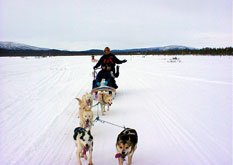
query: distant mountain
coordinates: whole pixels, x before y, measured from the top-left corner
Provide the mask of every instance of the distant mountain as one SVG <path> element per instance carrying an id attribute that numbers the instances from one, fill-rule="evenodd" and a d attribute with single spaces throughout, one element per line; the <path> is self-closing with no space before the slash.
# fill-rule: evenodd
<path id="1" fill-rule="evenodd" d="M 169 45 L 171 46 L 157 47 L 143 48 L 131 49 L 115 50 L 111 50 L 114 52 L 133 52 L 140 51 L 138 52 L 144 51 L 142 52 L 147 51 L 161 51 L 176 50 L 188 50 L 186 49 L 191 50 L 195 50 L 196 48 L 189 47 L 176 45 Z"/>
<path id="2" fill-rule="evenodd" d="M 160 51 L 177 50 L 183 50 L 187 49 L 191 50 L 195 50 L 195 48 L 183 46 L 175 45 L 169 45 L 171 46 L 157 47 L 143 48 L 127 49 L 123 49 L 121 50 L 117 49 L 113 49 L 112 52 L 135 52 L 140 51 L 138 52 L 155 51 Z M 41 48 L 24 44 L 20 43 L 12 42 L 6 42 L 0 41 L 0 48 L 4 49 L 13 50 L 39 50 L 41 51 L 46 50 L 50 50 L 52 49 L 45 48 Z M 81 51 L 78 52 L 103 52 L 103 50 L 97 49 L 89 49 L 91 50 Z M 65 50 L 60 50 L 63 51 L 67 51 Z"/>
<path id="3" fill-rule="evenodd" d="M 51 56 L 74 56 L 81 55 L 79 56 L 86 55 L 101 55 L 103 54 L 103 50 L 99 49 L 93 49 L 82 51 L 77 51 L 59 50 L 55 49 L 41 48 L 24 44 L 12 42 L 6 42 L 0 41 L 0 57 L 15 56 L 44 56 L 42 57 Z M 232 55 L 233 53 L 233 49 L 232 47 L 220 48 L 206 48 L 198 49 L 190 47 L 175 45 L 169 45 L 171 46 L 157 47 L 144 48 L 126 49 L 118 50 L 113 48 L 112 52 L 117 55 L 143 55 L 147 54 L 160 55 L 170 55 L 179 54 L 183 55 L 188 54 L 209 55 Z"/>
<path id="4" fill-rule="evenodd" d="M 8 42 L 0 41 L 0 47 L 1 49 L 16 50 L 50 50 L 47 48 L 41 48 L 37 47 L 24 44 L 13 42 Z"/>
<path id="5" fill-rule="evenodd" d="M 91 49 L 90 50 L 82 51 L 85 52 L 87 51 L 88 52 L 103 52 L 103 50 L 99 49 Z"/>

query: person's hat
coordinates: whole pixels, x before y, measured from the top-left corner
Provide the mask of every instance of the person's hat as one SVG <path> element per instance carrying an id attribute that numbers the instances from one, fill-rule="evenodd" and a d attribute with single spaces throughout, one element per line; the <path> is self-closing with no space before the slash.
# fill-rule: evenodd
<path id="1" fill-rule="evenodd" d="M 109 47 L 105 47 L 104 52 L 107 51 L 111 52 L 110 51 L 110 48 Z"/>

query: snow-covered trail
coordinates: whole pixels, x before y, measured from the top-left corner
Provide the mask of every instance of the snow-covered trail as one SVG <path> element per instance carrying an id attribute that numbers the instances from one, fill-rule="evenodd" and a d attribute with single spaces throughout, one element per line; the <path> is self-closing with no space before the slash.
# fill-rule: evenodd
<path id="1" fill-rule="evenodd" d="M 232 57 L 224 57 L 180 56 L 181 63 L 174 63 L 166 62 L 172 57 L 160 56 L 139 57 L 127 56 L 128 62 L 120 66 L 120 77 L 116 80 L 119 86 L 116 97 L 110 110 L 102 119 L 124 126 L 135 128 L 139 136 L 139 143 L 133 159 L 133 164 L 177 164 L 181 165 L 190 164 L 221 164 L 228 165 L 232 164 Z M 0 106 L 0 164 L 77 164 L 75 153 L 75 145 L 72 137 L 74 128 L 80 123 L 77 117 L 78 104 L 74 97 L 80 97 L 86 92 L 90 91 L 92 79 L 92 68 L 94 64 L 90 62 L 90 57 L 56 57 L 39 59 L 5 58 L 0 58 L 0 91 L 1 95 Z M 116 152 L 115 145 L 117 136 L 122 129 L 111 125 L 97 122 L 93 129 L 94 141 L 93 164 L 118 164 L 114 156 Z M 93 108 L 94 112 L 97 113 L 97 108 Z M 89 164 L 86 160 L 83 164 Z"/>
<path id="2" fill-rule="evenodd" d="M 1 93 L 1 115 L 1 136 L 1 147 L 3 160 L 7 163 L 26 164 L 31 163 L 40 164 L 47 161 L 48 164 L 50 161 L 54 162 L 54 159 L 47 160 L 46 156 L 52 156 L 49 153 L 53 150 L 48 149 L 48 142 L 50 146 L 58 146 L 60 140 L 64 142 L 64 134 L 63 132 L 59 141 L 59 132 L 67 125 L 63 122 L 70 119 L 75 120 L 77 109 L 77 105 L 74 98 L 78 95 L 90 90 L 88 86 L 84 86 L 91 80 L 91 72 L 82 74 L 79 70 L 85 65 L 90 68 L 91 64 L 90 62 L 77 60 L 72 63 L 72 59 L 67 61 L 63 58 L 50 58 L 48 59 L 17 59 L 17 61 L 12 63 L 16 66 L 4 64 L 4 58 L 1 67 Z M 70 130 L 64 129 L 64 131 L 69 131 L 70 135 L 72 135 L 74 124 L 68 129 Z M 72 113 L 67 117 L 66 113 Z M 61 127 L 58 127 L 57 123 L 61 124 Z M 56 132 L 55 136 L 50 135 Z M 3 70 L 10 69 L 6 72 Z M 60 148 L 63 144 L 59 144 Z M 13 142 L 17 145 L 12 145 Z M 66 111 L 67 109 L 71 112 Z"/>

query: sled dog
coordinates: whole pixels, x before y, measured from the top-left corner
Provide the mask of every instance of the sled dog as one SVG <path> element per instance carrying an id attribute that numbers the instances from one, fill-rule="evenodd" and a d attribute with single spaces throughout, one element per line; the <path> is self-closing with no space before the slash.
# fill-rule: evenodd
<path id="1" fill-rule="evenodd" d="M 82 98 L 83 103 L 90 107 L 93 105 L 93 98 L 91 94 L 89 93 L 87 93 L 83 95 Z"/>
<path id="2" fill-rule="evenodd" d="M 135 151 L 137 147 L 138 138 L 136 130 L 130 128 L 126 128 L 118 135 L 116 144 L 117 154 L 116 153 L 115 158 L 118 158 L 119 165 L 123 165 L 123 160 L 125 160 L 125 157 L 128 156 L 128 165 L 131 165 L 132 161 L 132 158 Z"/>
<path id="3" fill-rule="evenodd" d="M 91 129 L 93 122 L 94 114 L 90 107 L 85 104 L 80 98 L 75 98 L 78 100 L 79 104 L 79 113 L 78 115 L 80 119 L 80 126 L 86 129 Z"/>
<path id="4" fill-rule="evenodd" d="M 98 100 L 100 104 L 101 108 L 101 112 L 103 116 L 105 111 L 106 113 L 105 109 L 105 105 L 107 105 L 107 109 L 109 112 L 109 107 L 111 106 L 112 102 L 112 95 L 109 94 L 104 92 L 100 92 L 98 95 Z"/>
<path id="5" fill-rule="evenodd" d="M 82 163 L 80 157 L 84 157 L 86 161 L 87 159 L 87 153 L 89 150 L 89 165 L 93 165 L 92 159 L 93 143 L 93 136 L 91 134 L 90 130 L 88 131 L 81 127 L 76 127 L 78 128 L 75 128 L 73 137 L 75 141 L 77 149 L 76 152 L 77 158 L 80 165 L 82 165 Z"/>

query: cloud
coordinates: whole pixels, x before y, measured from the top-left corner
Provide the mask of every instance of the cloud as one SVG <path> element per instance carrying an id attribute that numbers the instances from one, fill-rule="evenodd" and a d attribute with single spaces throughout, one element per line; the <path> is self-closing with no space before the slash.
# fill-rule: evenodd
<path id="1" fill-rule="evenodd" d="M 7 40 L 20 42 L 37 46 L 43 45 L 45 47 L 73 50 L 83 50 L 95 48 L 102 48 L 107 45 L 113 47 L 113 49 L 121 49 L 139 47 L 151 47 L 174 44 L 203 47 L 210 45 L 214 45 L 217 47 L 229 46 L 229 36 L 232 37 L 232 22 L 231 9 L 232 3 L 228 0 L 207 0 L 203 1 L 199 0 L 179 0 L 175 1 L 171 0 L 149 0 L 145 1 L 137 0 L 120 0 L 116 1 L 100 0 L 85 1 L 83 0 L 69 0 L 65 1 L 61 0 L 42 0 L 38 1 L 24 0 L 0 0 L 0 13 L 1 23 L 0 36 L 2 40 Z"/>

